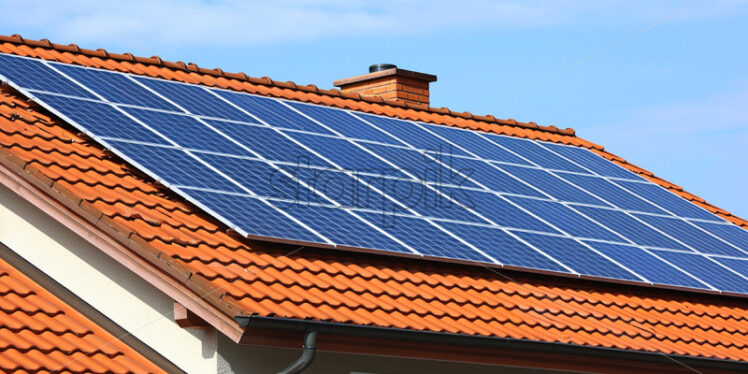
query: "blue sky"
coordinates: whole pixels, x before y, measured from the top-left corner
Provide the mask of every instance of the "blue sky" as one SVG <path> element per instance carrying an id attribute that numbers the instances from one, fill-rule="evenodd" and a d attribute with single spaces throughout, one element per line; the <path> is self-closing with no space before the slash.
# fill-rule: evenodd
<path id="1" fill-rule="evenodd" d="M 409 69 L 438 75 L 439 80 L 432 85 L 432 105 L 576 129 L 578 134 L 731 212 L 748 219 L 748 199 L 744 198 L 748 177 L 748 74 L 748 2 L 723 0 L 685 1 L 426 1 L 381 1 L 375 2 L 331 0 L 229 1 L 165 0 L 161 1 L 7 0 L 0 3 L 0 11 L 4 16 L 0 32 L 97 48 L 191 62 L 204 66 L 331 88 L 333 80 L 364 73 L 371 63 L 390 62 Z M 515 91 L 638 31 L 670 15 L 674 16 L 529 88 Z"/>

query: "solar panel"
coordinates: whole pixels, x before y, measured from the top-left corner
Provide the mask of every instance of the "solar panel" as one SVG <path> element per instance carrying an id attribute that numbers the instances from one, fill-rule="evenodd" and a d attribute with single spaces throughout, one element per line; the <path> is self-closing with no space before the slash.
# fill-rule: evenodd
<path id="1" fill-rule="evenodd" d="M 9 84 L 236 231 L 256 239 L 424 257 L 571 275 L 748 295 L 748 232 L 584 148 L 390 118 L 371 114 L 22 57 L 0 54 L 0 77 Z"/>

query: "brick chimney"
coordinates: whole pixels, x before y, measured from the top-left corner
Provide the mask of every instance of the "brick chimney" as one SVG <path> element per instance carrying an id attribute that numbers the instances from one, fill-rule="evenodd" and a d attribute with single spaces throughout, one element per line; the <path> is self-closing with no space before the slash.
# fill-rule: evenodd
<path id="1" fill-rule="evenodd" d="M 346 92 L 357 93 L 363 96 L 378 96 L 388 100 L 395 100 L 403 102 L 422 104 L 429 105 L 429 83 L 437 80 L 437 76 L 397 68 L 397 66 L 392 64 L 376 64 L 370 66 L 368 74 L 361 75 L 334 81 L 333 84 L 341 89 L 342 92 Z"/>

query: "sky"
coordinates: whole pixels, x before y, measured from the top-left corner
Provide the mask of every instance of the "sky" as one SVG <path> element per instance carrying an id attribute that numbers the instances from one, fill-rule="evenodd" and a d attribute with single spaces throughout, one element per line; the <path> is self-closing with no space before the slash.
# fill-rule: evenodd
<path id="1" fill-rule="evenodd" d="M 246 1 L 206 0 L 116 1 L 60 0 L 2 0 L 0 32 L 79 46 L 196 63 L 201 66 L 331 88 L 333 80 L 366 73 L 370 64 L 386 62 L 407 69 L 437 75 L 439 80 L 431 85 L 432 106 L 575 129 L 577 134 L 736 215 L 748 218 L 748 199 L 744 197 L 748 183 L 748 45 L 748 2 L 735 0 L 609 1 L 492 1 L 464 0 L 457 2 L 433 0 L 376 1 L 306 0 Z"/>

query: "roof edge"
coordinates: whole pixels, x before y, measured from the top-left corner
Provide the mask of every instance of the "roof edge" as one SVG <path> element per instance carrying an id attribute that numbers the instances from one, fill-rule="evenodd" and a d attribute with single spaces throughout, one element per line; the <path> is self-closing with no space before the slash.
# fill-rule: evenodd
<path id="1" fill-rule="evenodd" d="M 368 97 L 353 93 L 344 93 L 337 89 L 321 89 L 312 84 L 306 85 L 299 85 L 291 81 L 285 82 L 274 80 L 266 76 L 260 78 L 252 77 L 242 72 L 235 73 L 225 72 L 219 68 L 210 69 L 201 67 L 194 63 L 175 62 L 164 60 L 158 56 L 147 57 L 137 56 L 127 52 L 121 54 L 113 53 L 101 48 L 95 50 L 82 48 L 75 44 L 68 45 L 53 43 L 46 39 L 37 40 L 24 38 L 17 33 L 10 36 L 0 34 L 0 43 L 4 42 L 85 55 L 90 57 L 107 58 L 115 60 L 157 66 L 192 73 L 197 73 L 217 77 L 248 82 L 252 84 L 283 88 L 333 97 L 344 98 L 402 108 L 458 117 L 464 120 L 470 120 L 498 125 L 516 127 L 541 131 L 565 136 L 576 137 L 576 131 L 572 128 L 560 129 L 553 125 L 541 126 L 534 122 L 522 122 L 511 119 L 499 119 L 491 115 L 479 115 L 468 112 L 457 112 L 445 107 L 437 108 L 424 104 L 406 103 L 394 100 L 386 100 L 380 97 Z"/>
<path id="2" fill-rule="evenodd" d="M 656 352 L 626 350 L 606 347 L 584 346 L 570 343 L 550 342 L 443 332 L 421 331 L 398 328 L 348 324 L 333 322 L 253 315 L 236 315 L 235 319 L 244 329 L 265 329 L 296 333 L 315 331 L 319 334 L 326 334 L 399 341 L 413 343 L 429 343 L 443 345 L 517 350 L 564 355 L 589 356 L 606 360 L 629 360 L 635 362 L 645 362 L 681 368 L 682 366 L 735 371 L 748 370 L 748 362 L 692 356 L 667 354 Z"/>

